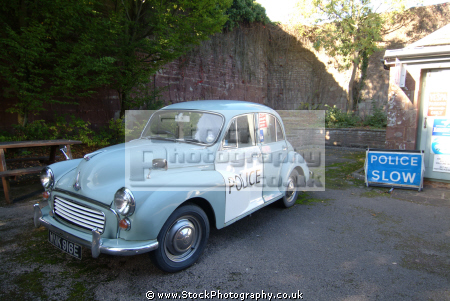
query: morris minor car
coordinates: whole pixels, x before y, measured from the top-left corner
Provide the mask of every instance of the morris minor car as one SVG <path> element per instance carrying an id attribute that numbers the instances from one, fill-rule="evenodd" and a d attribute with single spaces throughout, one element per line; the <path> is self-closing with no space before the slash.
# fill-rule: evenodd
<path id="1" fill-rule="evenodd" d="M 296 202 L 299 191 L 310 180 L 311 175 L 306 163 L 287 140 L 284 126 L 278 113 L 264 105 L 240 101 L 215 101 L 193 101 L 170 105 L 152 114 L 139 139 L 98 150 L 79 159 L 63 161 L 48 166 L 42 171 L 41 182 L 45 189 L 46 203 L 34 205 L 34 222 L 36 227 L 43 226 L 48 229 L 48 241 L 64 252 L 81 259 L 83 247 L 89 249 L 92 257 L 97 258 L 101 253 L 115 255 L 134 255 L 148 252 L 153 263 L 163 271 L 174 272 L 187 268 L 197 261 L 206 246 L 211 225 L 219 229 L 229 225 L 259 209 L 276 201 L 288 208 Z"/>

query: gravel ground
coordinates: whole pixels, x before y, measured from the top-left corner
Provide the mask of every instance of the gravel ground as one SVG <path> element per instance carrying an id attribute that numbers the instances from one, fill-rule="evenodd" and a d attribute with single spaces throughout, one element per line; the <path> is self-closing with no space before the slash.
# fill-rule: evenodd
<path id="1" fill-rule="evenodd" d="M 189 269 L 173 274 L 164 273 L 153 266 L 146 254 L 130 257 L 117 257 L 102 255 L 97 259 L 92 259 L 88 250 L 84 249 L 82 262 L 62 253 L 47 243 L 47 231 L 43 228 L 33 229 L 32 206 L 37 199 L 28 199 L 0 208 L 0 300 L 41 299 L 147 300 L 146 295 L 149 291 L 155 293 L 155 300 L 177 298 L 160 298 L 157 293 L 178 293 L 193 299 L 219 299 L 213 294 L 221 294 L 229 299 L 271 299 L 271 294 L 286 293 L 292 298 L 300 295 L 307 300 L 450 300 L 450 193 L 446 187 L 426 186 L 423 192 L 396 189 L 390 195 L 387 189 L 367 188 L 360 182 L 349 179 L 342 187 L 334 185 L 322 192 L 309 192 L 302 196 L 303 202 L 289 209 L 283 209 L 273 204 L 221 230 L 212 230 L 206 250 L 198 262 Z M 357 150 L 345 149 L 326 149 L 326 165 L 352 164 Z"/>

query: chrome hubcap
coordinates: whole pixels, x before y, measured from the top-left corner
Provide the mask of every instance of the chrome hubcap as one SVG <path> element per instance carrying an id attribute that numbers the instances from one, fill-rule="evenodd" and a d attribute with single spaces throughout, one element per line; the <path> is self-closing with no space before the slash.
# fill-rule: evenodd
<path id="1" fill-rule="evenodd" d="M 165 239 L 165 252 L 168 258 L 174 262 L 178 262 L 183 261 L 189 258 L 194 253 L 200 242 L 201 236 L 201 228 L 198 220 L 192 216 L 187 217 L 182 217 L 175 221 L 170 228 L 167 233 Z"/>
<path id="2" fill-rule="evenodd" d="M 296 180 L 292 177 L 289 177 L 289 178 L 286 189 L 286 198 L 288 202 L 294 201 L 293 200 L 296 194 L 295 181 Z"/>

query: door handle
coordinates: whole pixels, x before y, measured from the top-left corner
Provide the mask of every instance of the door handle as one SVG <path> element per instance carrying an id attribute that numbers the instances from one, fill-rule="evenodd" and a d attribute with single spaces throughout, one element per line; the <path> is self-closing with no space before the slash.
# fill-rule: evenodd
<path id="1" fill-rule="evenodd" d="M 260 153 L 258 154 L 254 154 L 253 153 L 252 158 L 258 158 L 262 155 Z"/>
<path id="2" fill-rule="evenodd" d="M 286 145 L 285 147 L 284 145 L 282 148 L 283 151 L 286 151 L 287 149 Z"/>
<path id="3" fill-rule="evenodd" d="M 425 117 L 424 120 L 424 129 L 426 129 L 427 123 L 427 117 Z"/>

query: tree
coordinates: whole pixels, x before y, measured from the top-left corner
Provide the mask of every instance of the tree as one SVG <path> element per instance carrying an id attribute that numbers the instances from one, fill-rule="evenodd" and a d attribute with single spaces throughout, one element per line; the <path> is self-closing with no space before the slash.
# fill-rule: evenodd
<path id="1" fill-rule="evenodd" d="M 397 14 L 404 10 L 404 0 L 378 1 L 378 6 L 376 6 L 369 0 L 312 0 L 301 0 L 298 4 L 299 11 L 304 24 L 312 24 L 313 26 L 309 33 L 310 38 L 314 39 L 314 46 L 317 50 L 323 48 L 330 56 L 340 58 L 340 67 L 344 69 L 352 69 L 347 91 L 347 112 L 353 111 L 355 103 L 354 100 L 358 96 L 353 95 L 354 85 L 357 72 L 363 63 L 367 63 L 368 57 L 374 52 L 378 50 L 377 43 L 382 40 L 381 33 L 385 24 L 390 23 Z M 385 13 L 380 13 L 382 9 Z"/>
<path id="2" fill-rule="evenodd" d="M 3 90 L 3 97 L 16 97 L 18 100 L 14 106 L 7 110 L 12 113 L 18 113 L 20 124 L 26 125 L 29 114 L 36 114 L 44 109 L 44 103 L 63 103 L 74 102 L 72 98 L 90 95 L 100 86 L 109 82 L 111 74 L 107 71 L 113 67 L 114 59 L 103 54 L 112 46 L 111 41 L 110 21 L 99 14 L 96 9 L 100 4 L 94 0 L 79 0 L 75 1 L 55 0 L 19 0 L 17 1 L 6 1 L 0 8 L 0 24 L 3 29 L 0 33 L 0 78 L 6 85 Z"/>
<path id="3" fill-rule="evenodd" d="M 124 116 L 125 110 L 147 104 L 153 96 L 148 92 L 150 79 L 162 66 L 174 60 L 211 35 L 222 30 L 228 18 L 226 12 L 234 0 L 78 0 L 74 1 L 60 0 L 19 0 L 6 2 L 0 9 L 0 21 L 4 31 L 0 33 L 0 80 L 6 82 L 4 96 L 18 98 L 17 103 L 8 112 L 18 112 L 21 125 L 26 125 L 28 114 L 35 114 L 44 109 L 44 103 L 75 103 L 76 97 L 91 95 L 102 85 L 107 85 L 118 91 L 121 107 L 120 116 Z M 261 11 L 257 6 L 255 21 L 260 19 Z M 247 13 L 244 20 L 250 20 Z"/>
<path id="4" fill-rule="evenodd" d="M 115 44 L 111 51 L 111 56 L 115 58 L 115 67 L 112 85 L 118 92 L 121 105 L 120 115 L 124 116 L 125 110 L 141 105 L 144 100 L 139 96 L 145 90 L 153 75 L 164 65 L 176 59 L 202 41 L 208 39 L 210 35 L 221 31 L 227 19 L 225 11 L 231 4 L 231 0 L 174 0 L 170 1 L 148 0 L 111 0 L 109 4 L 110 9 L 107 13 L 108 17 L 116 23 L 116 37 Z"/>
<path id="5" fill-rule="evenodd" d="M 266 24 L 270 22 L 270 19 L 267 17 L 266 12 L 264 7 L 252 0 L 234 0 L 230 8 L 227 9 L 226 13 L 228 17 L 228 20 L 225 25 L 225 29 L 231 30 L 237 26 L 241 23 L 247 23 L 260 22 Z"/>

